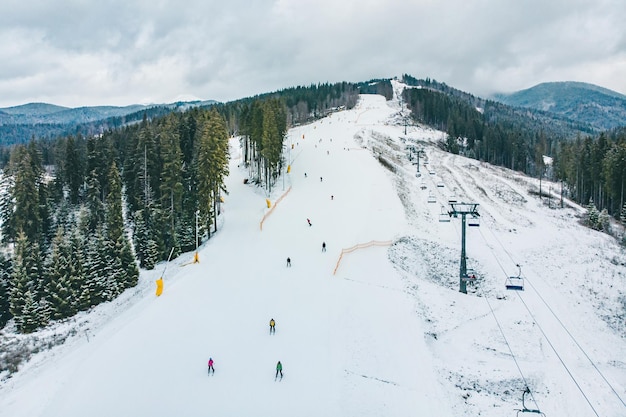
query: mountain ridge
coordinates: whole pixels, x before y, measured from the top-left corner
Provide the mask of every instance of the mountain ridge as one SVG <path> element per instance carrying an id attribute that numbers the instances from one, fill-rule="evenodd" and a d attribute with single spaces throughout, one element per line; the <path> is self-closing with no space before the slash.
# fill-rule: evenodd
<path id="1" fill-rule="evenodd" d="M 590 124 L 597 130 L 608 130 L 626 125 L 626 95 L 603 87 L 588 83 L 571 81 L 541 83 L 527 89 L 511 93 L 498 93 L 493 95 L 493 99 L 507 105 L 549 112 L 564 116 L 570 119 Z"/>

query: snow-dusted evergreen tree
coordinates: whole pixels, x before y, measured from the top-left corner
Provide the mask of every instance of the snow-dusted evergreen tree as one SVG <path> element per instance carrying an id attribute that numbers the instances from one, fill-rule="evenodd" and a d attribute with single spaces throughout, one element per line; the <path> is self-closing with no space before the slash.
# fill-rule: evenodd
<path id="1" fill-rule="evenodd" d="M 620 220 L 623 225 L 626 226 L 626 203 L 624 203 L 624 204 L 621 211 L 620 216 Z"/>
<path id="2" fill-rule="evenodd" d="M 31 290 L 32 284 L 27 273 L 28 267 L 25 259 L 28 249 L 27 247 L 29 243 L 24 233 L 19 233 L 17 238 L 15 254 L 12 267 L 13 271 L 11 279 L 11 286 L 9 299 L 10 307 L 10 311 L 15 320 L 17 328 L 21 331 L 24 318 L 25 307 L 27 300 L 27 292 L 32 299 L 33 295 Z"/>
<path id="3" fill-rule="evenodd" d="M 77 312 L 71 301 L 76 297 L 71 284 L 72 271 L 70 265 L 72 256 L 71 251 L 71 242 L 65 238 L 65 232 L 63 228 L 59 227 L 52 241 L 50 254 L 46 262 L 46 274 L 50 281 L 49 301 L 50 305 L 52 319 L 57 320 L 69 317 Z"/>
<path id="4" fill-rule="evenodd" d="M 39 307 L 34 294 L 32 291 L 28 290 L 24 295 L 24 304 L 20 315 L 15 317 L 16 324 L 19 330 L 24 333 L 30 333 L 36 330 L 40 325 Z"/>
<path id="5" fill-rule="evenodd" d="M 156 242 L 152 239 L 148 239 L 146 247 L 146 251 L 144 261 L 144 267 L 149 270 L 153 269 L 158 261 L 159 255 L 158 246 Z"/>
<path id="6" fill-rule="evenodd" d="M 88 229 L 89 233 L 94 233 L 100 225 L 104 224 L 105 214 L 105 207 L 102 201 L 101 189 L 96 170 L 94 170 L 89 173 L 87 180 L 86 196 L 87 220 Z"/>
<path id="7" fill-rule="evenodd" d="M 601 230 L 602 228 L 600 221 L 600 214 L 595 205 L 591 197 L 587 206 L 587 226 L 595 230 Z"/>
<path id="8" fill-rule="evenodd" d="M 0 329 L 4 327 L 6 323 L 12 318 L 9 307 L 9 298 L 10 292 L 9 285 L 12 273 L 12 266 L 10 260 L 6 259 L 0 252 Z"/>
<path id="9" fill-rule="evenodd" d="M 79 300 L 86 278 L 84 265 L 86 257 L 85 255 L 86 251 L 86 238 L 84 232 L 84 227 L 80 227 L 80 222 L 78 227 L 74 227 L 70 235 L 70 255 L 68 265 L 69 263 L 69 275 L 68 279 L 72 296 L 70 300 L 70 308 L 73 313 L 72 314 L 81 310 L 81 305 Z"/>
<path id="10" fill-rule="evenodd" d="M 596 230 L 602 230 L 606 232 L 608 232 L 610 227 L 610 216 L 606 208 L 599 213 L 598 220 L 598 229 Z"/>
<path id="11" fill-rule="evenodd" d="M 196 153 L 196 175 L 198 188 L 199 222 L 201 231 L 210 234 L 212 225 L 216 229 L 217 206 L 219 202 L 220 191 L 225 191 L 224 184 L 224 179 L 228 174 L 228 134 L 224 120 L 216 111 L 210 111 L 199 123 L 196 141 L 197 148 Z"/>
<path id="12" fill-rule="evenodd" d="M 160 222 L 164 227 L 162 231 L 164 248 L 167 253 L 162 255 L 167 256 L 169 253 L 169 249 L 174 248 L 173 257 L 179 256 L 180 250 L 180 246 L 178 242 L 178 238 L 179 234 L 178 230 L 179 222 L 182 212 L 182 205 L 183 183 L 182 172 L 183 156 L 180 147 L 180 136 L 175 126 L 174 114 L 164 118 L 159 138 L 160 146 L 160 154 L 162 161 L 161 180 L 159 189 L 160 195 L 160 199 L 159 203 L 162 209 L 162 218 Z"/>
<path id="13" fill-rule="evenodd" d="M 6 243 L 12 241 L 16 235 L 16 232 L 14 228 L 13 215 L 15 205 L 13 197 L 14 179 L 12 175 L 7 174 L 0 176 L 0 189 L 6 190 L 6 192 L 0 193 L 0 219 L 2 242 Z"/>

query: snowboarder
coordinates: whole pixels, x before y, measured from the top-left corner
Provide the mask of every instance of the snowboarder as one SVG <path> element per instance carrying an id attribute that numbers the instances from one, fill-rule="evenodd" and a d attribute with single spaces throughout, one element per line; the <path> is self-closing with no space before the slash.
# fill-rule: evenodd
<path id="1" fill-rule="evenodd" d="M 304 176 L 306 178 L 307 178 L 307 174 L 305 171 Z"/>
<path id="2" fill-rule="evenodd" d="M 334 200 L 334 195 L 331 195 L 331 200 Z"/>
<path id="3" fill-rule="evenodd" d="M 307 218 L 308 225 L 311 226 L 312 226 L 312 224 L 310 220 L 310 219 Z"/>
<path id="4" fill-rule="evenodd" d="M 272 318 L 269 323 L 270 327 L 270 334 L 275 333 L 275 322 L 273 318 Z"/>
<path id="5" fill-rule="evenodd" d="M 209 358 L 208 363 L 208 374 L 210 375 L 212 371 L 213 373 L 213 375 L 215 371 L 214 368 L 214 362 L 212 358 Z"/>
<path id="6" fill-rule="evenodd" d="M 321 178 L 323 177 L 320 177 L 320 181 L 321 183 L 323 179 Z"/>
<path id="7" fill-rule="evenodd" d="M 326 245 L 324 241 L 322 244 L 322 252 L 326 252 Z"/>
<path id="8" fill-rule="evenodd" d="M 291 267 L 291 260 L 288 256 L 287 261 L 287 267 Z"/>
<path id="9" fill-rule="evenodd" d="M 276 366 L 276 372 L 275 379 L 277 378 L 280 373 L 281 380 L 283 376 L 282 368 L 283 369 L 282 365 L 280 361 L 279 360 Z"/>

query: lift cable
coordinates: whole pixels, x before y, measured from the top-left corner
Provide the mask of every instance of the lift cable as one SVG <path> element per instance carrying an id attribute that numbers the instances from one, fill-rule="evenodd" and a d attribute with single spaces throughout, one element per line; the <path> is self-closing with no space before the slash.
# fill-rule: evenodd
<path id="1" fill-rule="evenodd" d="M 510 345 L 502 327 L 489 300 L 489 299 L 482 289 L 480 289 L 481 294 L 487 303 L 493 317 L 506 344 L 510 354 L 524 383 L 525 387 L 528 387 L 528 383 L 524 373 L 523 373 L 515 355 L 512 350 L 511 345 Z M 531 398 L 536 407 L 539 408 L 531 390 L 530 392 Z"/>
<path id="2" fill-rule="evenodd" d="M 598 413 L 593 406 L 591 402 L 582 388 L 567 366 L 562 358 L 541 326 L 537 321 L 532 313 L 530 309 L 519 292 L 517 292 L 517 296 L 521 301 L 532 319 L 534 324 L 537 326 L 559 360 L 566 371 L 593 411 L 596 416 L 599 417 Z M 491 251 L 498 264 L 506 276 L 506 271 L 493 251 Z M 511 256 L 502 245 L 498 240 L 502 248 L 507 254 L 513 260 Z M 481 235 L 486 243 L 487 241 L 482 231 L 480 231 Z M 531 396 L 534 402 L 534 397 L 531 391 Z"/>
<path id="3" fill-rule="evenodd" d="M 542 296 L 540 292 L 534 286 L 530 280 L 526 276 L 526 282 L 532 287 L 534 291 L 553 316 L 568 335 L 574 343 L 587 359 L 592 366 L 609 387 L 621 403 L 626 407 L 626 402 L 621 397 L 614 387 L 590 357 L 585 350 L 557 315 L 548 303 Z M 509 258 L 514 262 L 514 259 L 499 240 L 496 235 L 492 233 L 492 234 Z"/>

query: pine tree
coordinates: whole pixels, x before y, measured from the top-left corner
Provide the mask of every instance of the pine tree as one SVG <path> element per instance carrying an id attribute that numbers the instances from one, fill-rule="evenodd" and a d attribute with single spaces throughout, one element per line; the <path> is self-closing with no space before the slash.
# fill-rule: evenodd
<path id="1" fill-rule="evenodd" d="M 198 146 L 196 156 L 196 167 L 198 190 L 199 215 L 201 231 L 206 231 L 210 235 L 211 226 L 217 214 L 216 206 L 218 202 L 220 190 L 225 190 L 224 179 L 228 173 L 228 135 L 224 121 L 217 112 L 214 110 L 209 112 L 199 125 L 197 132 L 198 136 L 196 142 Z"/>
<path id="2" fill-rule="evenodd" d="M 81 196 L 82 187 L 84 182 L 83 173 L 83 168 L 77 144 L 77 140 L 73 136 L 69 136 L 66 141 L 64 164 L 64 171 L 69 192 L 69 198 L 71 205 L 77 205 Z M 81 138 L 78 139 L 80 142 Z"/>
<path id="3" fill-rule="evenodd" d="M 102 200 L 100 184 L 96 170 L 91 170 L 87 179 L 86 196 L 87 220 L 88 229 L 89 233 L 93 233 L 104 223 L 105 215 L 105 208 Z"/>
<path id="4" fill-rule="evenodd" d="M 68 291 L 71 295 L 69 302 L 69 308 L 68 317 L 81 310 L 81 301 L 79 297 L 81 296 L 87 279 L 85 269 L 87 245 L 86 222 L 80 221 L 73 224 L 78 223 L 78 227 L 73 227 L 69 242 L 70 254 L 68 263 L 69 265 L 69 272 L 68 281 L 69 287 Z"/>
<path id="5" fill-rule="evenodd" d="M 34 295 L 32 291 L 28 290 L 24 295 L 24 305 L 18 321 L 18 316 L 16 316 L 16 324 L 20 332 L 26 333 L 30 333 L 36 330 L 40 326 L 39 307 Z"/>
<path id="6" fill-rule="evenodd" d="M 27 301 L 27 292 L 32 298 L 31 285 L 27 271 L 27 266 L 24 260 L 27 249 L 28 241 L 24 233 L 19 233 L 17 238 L 15 254 L 12 267 L 13 273 L 11 279 L 9 302 L 9 309 L 11 314 L 15 319 L 16 326 L 20 331 L 24 321 L 25 308 Z"/>
<path id="7" fill-rule="evenodd" d="M 6 191 L 0 194 L 0 222 L 2 242 L 7 243 L 13 241 L 17 235 L 14 224 L 14 216 L 13 216 L 15 205 L 13 200 L 14 188 L 15 185 L 14 180 L 14 176 L 8 174 L 0 176 L 0 189 L 4 189 Z"/>
<path id="8" fill-rule="evenodd" d="M 55 320 L 66 318 L 76 313 L 76 310 L 72 307 L 71 301 L 75 296 L 71 286 L 71 271 L 69 263 L 71 259 L 71 250 L 68 242 L 65 238 L 65 231 L 59 227 L 51 245 L 51 251 L 48 259 L 46 263 L 46 273 L 50 281 L 49 300 L 51 312 L 50 317 Z"/>
<path id="9" fill-rule="evenodd" d="M 16 148 L 12 154 L 11 167 L 14 177 L 14 185 L 12 188 L 12 196 L 14 200 L 14 209 L 11 220 L 12 224 L 12 230 L 18 233 L 22 231 L 30 242 L 41 242 L 41 226 L 39 193 L 38 191 L 41 180 L 39 170 L 33 168 L 34 163 L 30 152 L 25 147 L 21 146 Z M 15 236 L 10 236 L 10 240 L 15 239 Z"/>
<path id="10" fill-rule="evenodd" d="M 10 297 L 9 284 L 12 274 L 11 262 L 0 253 L 0 329 L 4 327 L 7 322 L 12 318 L 10 311 L 10 306 L 9 299 Z"/>
<path id="11" fill-rule="evenodd" d="M 158 246 L 156 242 L 152 239 L 148 239 L 147 243 L 146 252 L 143 265 L 146 269 L 150 270 L 154 269 L 155 266 L 158 261 L 159 255 Z"/>
<path id="12" fill-rule="evenodd" d="M 587 225 L 591 228 L 596 230 L 600 230 L 601 226 L 599 220 L 600 214 L 595 205 L 592 198 L 590 198 L 589 203 L 587 207 Z"/>
<path id="13" fill-rule="evenodd" d="M 162 231 L 164 247 L 166 253 L 170 248 L 174 248 L 174 256 L 178 255 L 180 251 L 180 247 L 178 241 L 177 220 L 182 212 L 182 197 L 183 191 L 182 166 L 183 162 L 179 136 L 173 125 L 172 116 L 165 119 L 159 138 L 162 162 L 162 167 L 160 189 L 160 204 L 163 216 L 161 222 L 165 227 Z"/>

